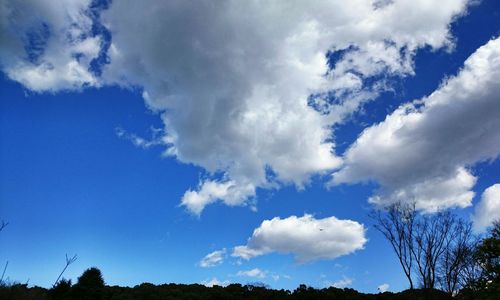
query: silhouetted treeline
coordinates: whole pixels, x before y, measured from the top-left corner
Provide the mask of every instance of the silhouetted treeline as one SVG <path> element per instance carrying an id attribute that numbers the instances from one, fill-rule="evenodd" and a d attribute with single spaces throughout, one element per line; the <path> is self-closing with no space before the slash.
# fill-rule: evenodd
<path id="1" fill-rule="evenodd" d="M 407 291 L 397 293 L 388 292 L 376 294 L 364 294 L 349 288 L 341 289 L 333 287 L 322 289 L 317 289 L 301 285 L 293 291 L 269 289 L 265 287 L 248 285 L 232 284 L 225 287 L 218 286 L 208 287 L 198 284 L 185 285 L 181 284 L 170 284 L 156 285 L 145 283 L 132 287 L 107 286 L 103 285 L 91 286 L 83 286 L 79 283 L 72 285 L 67 281 L 62 281 L 55 287 L 49 290 L 38 287 L 28 287 L 24 284 L 0 287 L 0 299 L 25 300 L 123 300 L 162 300 L 170 299 L 229 300 L 235 299 L 262 300 L 283 299 L 324 300 L 328 299 L 345 300 L 398 300 L 415 299 L 415 293 L 423 300 L 424 290 L 414 290 L 412 294 Z M 452 299 L 444 292 L 437 290 L 425 291 L 428 299 L 443 300 Z"/>
<path id="2" fill-rule="evenodd" d="M 318 289 L 301 285 L 293 291 L 269 289 L 261 286 L 233 284 L 224 287 L 220 286 L 208 287 L 198 284 L 185 285 L 181 284 L 170 284 L 156 285 L 145 283 L 132 287 L 106 286 L 101 273 L 97 268 L 92 268 L 85 271 L 78 279 L 77 283 L 73 285 L 70 280 L 61 280 L 51 290 L 38 287 L 29 287 L 25 284 L 17 284 L 0 286 L 0 299 L 11 300 L 124 300 L 196 299 L 204 300 L 217 299 L 225 300 L 234 299 L 262 300 L 281 299 L 321 300 L 325 299 L 348 300 L 409 300 L 420 299 L 449 300 L 453 298 L 443 291 L 437 290 L 425 290 L 421 289 L 409 290 L 397 293 L 388 292 L 376 294 L 365 294 L 349 288 L 340 289 L 334 287 Z M 459 299 L 483 299 L 480 294 L 472 295 L 459 295 Z"/>

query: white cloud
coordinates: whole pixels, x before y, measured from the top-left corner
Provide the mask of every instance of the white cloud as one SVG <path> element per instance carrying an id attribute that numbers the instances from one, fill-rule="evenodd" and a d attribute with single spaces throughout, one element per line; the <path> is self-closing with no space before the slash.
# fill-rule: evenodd
<path id="1" fill-rule="evenodd" d="M 365 237 L 365 229 L 363 225 L 351 220 L 340 220 L 334 217 L 330 217 L 322 219 L 316 219 L 311 215 L 306 214 L 302 217 L 293 216 L 283 219 L 276 217 L 270 220 L 266 220 L 257 228 L 256 228 L 245 246 L 236 246 L 233 251 L 232 256 L 248 259 L 258 256 L 274 252 L 286 254 L 290 253 L 294 254 L 296 260 L 301 263 L 321 259 L 333 259 L 339 256 L 348 254 L 363 248 L 367 240 Z"/>
<path id="2" fill-rule="evenodd" d="M 380 293 L 383 293 L 389 290 L 390 285 L 386 283 L 379 285 L 377 288 Z"/>
<path id="3" fill-rule="evenodd" d="M 50 1 L 33 1 L 25 6 L 11 0 L 1 3 L 0 60 L 3 71 L 11 78 L 36 91 L 76 89 L 86 86 L 118 85 L 143 88 L 145 101 L 149 108 L 160 113 L 165 126 L 166 153 L 184 162 L 201 166 L 213 177 L 201 182 L 195 190 L 187 190 L 181 204 L 199 215 L 206 205 L 218 201 L 231 205 L 244 205 L 255 195 L 257 188 L 273 188 L 285 184 L 293 184 L 300 189 L 307 185 L 312 175 L 329 173 L 341 166 L 341 159 L 335 155 L 331 127 L 359 109 L 362 105 L 390 87 L 384 79 L 388 76 L 407 76 L 413 74 L 413 57 L 417 49 L 424 47 L 452 49 L 453 45 L 449 30 L 450 22 L 465 12 L 468 0 L 441 0 L 439 10 L 431 0 L 399 0 L 383 4 L 367 0 L 341 1 L 314 1 L 310 3 L 286 0 L 269 2 L 253 1 L 194 2 L 190 1 L 114 1 L 102 15 L 102 22 L 112 33 L 112 43 L 108 51 L 110 63 L 104 67 L 101 77 L 88 72 L 90 63 L 103 48 L 102 39 L 89 34 L 93 21 L 85 11 L 90 1 L 67 1 L 55 4 Z M 45 46 L 41 43 L 39 59 L 34 63 L 26 59 L 24 35 L 32 30 L 39 30 L 49 23 L 50 35 Z M 346 50 L 329 70 L 326 52 Z"/>
<path id="4" fill-rule="evenodd" d="M 224 258 L 226 254 L 226 249 L 224 248 L 225 249 L 215 251 L 208 254 L 199 262 L 199 266 L 204 268 L 213 267 L 221 264 L 224 260 Z"/>
<path id="5" fill-rule="evenodd" d="M 2 69 L 10 79 L 20 82 L 27 88 L 35 92 L 79 89 L 85 86 L 98 86 L 99 84 L 93 73 L 89 71 L 91 61 L 98 56 L 102 41 L 100 36 L 92 36 L 92 20 L 88 13 L 90 0 L 75 0 L 58 3 L 49 0 L 35 1 L 19 1 L 8 0 L 0 2 L 0 65 Z"/>
<path id="6" fill-rule="evenodd" d="M 215 202 L 221 198 L 225 204 L 232 206 L 237 205 L 241 205 L 241 199 L 246 199 L 251 196 L 255 196 L 255 186 L 249 182 L 247 185 L 237 184 L 231 180 L 220 182 L 208 180 L 201 182 L 197 190 L 190 190 L 186 191 L 181 200 L 181 205 L 187 206 L 193 214 L 200 215 L 206 205 Z"/>
<path id="7" fill-rule="evenodd" d="M 383 84 L 368 87 L 364 83 L 364 77 L 388 73 L 398 76 L 412 74 L 412 57 L 417 48 L 427 46 L 438 48 L 451 45 L 448 26 L 452 19 L 465 10 L 465 1 L 443 1 L 438 11 L 427 1 L 398 1 L 376 10 L 370 2 L 360 0 L 347 2 L 319 2 L 307 3 L 284 1 L 269 3 L 254 1 L 228 1 L 215 4 L 178 1 L 115 2 L 103 19 L 113 33 L 113 43 L 110 51 L 111 63 L 103 75 L 108 82 L 144 86 L 146 102 L 150 108 L 161 112 L 171 146 L 166 152 L 184 162 L 198 165 L 210 172 L 223 172 L 223 179 L 214 178 L 201 182 L 197 188 L 186 192 L 181 203 L 196 214 L 200 214 L 206 205 L 218 201 L 231 205 L 242 205 L 255 195 L 255 189 L 291 183 L 302 189 L 312 174 L 321 174 L 339 167 L 341 162 L 333 153 L 330 126 L 342 120 L 383 89 Z M 350 46 L 355 47 L 329 72 L 325 55 L 326 51 L 344 49 Z M 319 95 L 315 101 L 321 104 L 321 114 L 306 104 L 310 93 Z M 328 91 L 337 97 L 332 103 L 324 99 Z M 267 175 L 268 169 L 275 173 L 271 181 Z M 420 22 L 426 18 L 425 26 Z"/>
<path id="8" fill-rule="evenodd" d="M 211 278 L 213 279 L 207 280 L 209 279 L 202 281 L 201 285 L 202 284 L 208 287 L 218 286 L 222 286 L 223 287 L 229 285 L 230 282 L 226 280 L 227 281 L 220 281 L 215 277 Z"/>
<path id="9" fill-rule="evenodd" d="M 150 139 L 142 137 L 136 134 L 128 132 L 120 127 L 116 127 L 115 132 L 118 137 L 131 141 L 136 147 L 139 147 L 144 149 L 148 149 L 155 146 L 164 145 L 168 144 L 160 135 L 163 130 L 151 127 L 150 129 L 152 136 Z"/>
<path id="10" fill-rule="evenodd" d="M 264 278 L 267 276 L 267 272 L 262 270 L 258 268 L 254 268 L 254 269 L 243 271 L 238 271 L 236 275 L 238 276 L 242 276 L 258 278 Z M 279 277 L 278 278 L 279 280 Z"/>
<path id="11" fill-rule="evenodd" d="M 486 189 L 482 194 L 480 202 L 476 205 L 475 210 L 473 217 L 473 226 L 475 231 L 479 232 L 484 231 L 487 227 L 491 225 L 493 221 L 500 220 L 500 184 L 494 184 Z"/>
<path id="12" fill-rule="evenodd" d="M 332 284 L 333 287 L 340 288 L 344 288 L 351 285 L 353 281 L 353 279 L 344 276 L 342 279 L 337 281 Z"/>
<path id="13" fill-rule="evenodd" d="M 489 159 L 496 159 L 500 152 L 500 137 L 497 132 L 500 125 L 499 95 L 500 91 L 500 39 L 494 39 L 478 49 L 465 61 L 463 69 L 454 77 L 448 78 L 437 90 L 427 97 L 402 106 L 380 123 L 365 129 L 344 156 L 345 162 L 341 170 L 333 174 L 333 184 L 349 183 L 372 180 L 380 184 L 381 188 L 378 193 L 370 198 L 370 202 L 382 205 L 398 201 L 415 201 L 418 209 L 429 212 L 451 207 L 469 207 L 474 194 L 471 190 L 477 179 L 469 169 L 477 162 Z"/>

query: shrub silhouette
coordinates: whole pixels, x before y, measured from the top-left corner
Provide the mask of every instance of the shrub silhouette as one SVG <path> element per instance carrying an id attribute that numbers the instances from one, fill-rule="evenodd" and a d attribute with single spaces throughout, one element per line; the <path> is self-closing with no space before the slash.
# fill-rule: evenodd
<path id="1" fill-rule="evenodd" d="M 73 288 L 72 295 L 75 299 L 88 299 L 97 300 L 103 298 L 104 288 L 105 286 L 101 271 L 94 267 L 88 269 L 79 277 L 77 282 Z"/>
<path id="2" fill-rule="evenodd" d="M 52 288 L 49 292 L 53 300 L 58 300 L 67 299 L 69 296 L 71 291 L 71 287 L 72 285 L 71 280 L 67 280 L 63 278 Z"/>
<path id="3" fill-rule="evenodd" d="M 101 271 L 98 269 L 94 267 L 87 269 L 78 279 L 77 286 L 87 288 L 100 288 L 104 287 L 104 282 Z"/>

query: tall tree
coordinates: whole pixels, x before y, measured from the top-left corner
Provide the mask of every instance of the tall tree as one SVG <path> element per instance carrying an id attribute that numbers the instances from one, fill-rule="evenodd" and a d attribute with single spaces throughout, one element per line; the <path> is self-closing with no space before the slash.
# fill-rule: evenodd
<path id="1" fill-rule="evenodd" d="M 383 234 L 385 238 L 389 241 L 397 257 L 410 286 L 410 290 L 414 288 L 412 273 L 414 258 L 412 254 L 414 251 L 414 234 L 416 215 L 415 204 L 410 205 L 399 202 L 386 207 L 385 210 L 378 210 L 371 213 L 372 218 L 376 220 L 375 228 Z"/>
<path id="2" fill-rule="evenodd" d="M 467 284 L 468 280 L 468 276 L 473 274 L 467 271 L 472 271 L 469 267 L 476 245 L 477 241 L 472 232 L 472 223 L 461 219 L 457 219 L 454 224 L 452 229 L 446 238 L 446 246 L 440 261 L 439 271 L 440 275 L 439 278 L 441 287 L 451 295 L 455 294 Z"/>
<path id="3" fill-rule="evenodd" d="M 416 263 L 417 269 L 423 289 L 432 289 L 436 287 L 436 283 L 439 260 L 447 248 L 447 240 L 456 219 L 449 211 L 446 212 L 441 212 L 431 215 L 421 216 L 416 224 L 414 233 L 415 247 L 412 248 L 412 253 Z"/>

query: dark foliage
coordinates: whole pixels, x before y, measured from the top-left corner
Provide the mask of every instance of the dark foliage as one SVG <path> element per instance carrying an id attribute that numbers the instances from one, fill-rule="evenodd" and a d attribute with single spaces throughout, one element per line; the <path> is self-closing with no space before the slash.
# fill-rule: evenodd
<path id="1" fill-rule="evenodd" d="M 90 299 L 113 300 L 166 300 L 170 299 L 211 300 L 279 300 L 283 299 L 298 300 L 312 299 L 317 300 L 397 300 L 416 299 L 451 300 L 450 296 L 440 290 L 420 290 L 406 291 L 399 293 L 392 293 L 388 292 L 376 294 L 364 294 L 348 288 L 342 289 L 332 287 L 323 289 L 316 289 L 302 284 L 292 292 L 287 290 L 274 290 L 262 286 L 231 284 L 225 287 L 218 286 L 208 287 L 198 284 L 185 285 L 181 284 L 171 284 L 155 285 L 148 283 L 144 283 L 135 287 L 105 286 L 101 273 L 97 268 L 91 268 L 83 273 L 76 285 L 71 285 L 71 281 L 62 279 L 56 286 L 48 290 L 38 287 L 29 287 L 20 284 L 0 287 L 0 299 L 13 300 L 69 300 Z"/>
<path id="2" fill-rule="evenodd" d="M 489 236 L 483 239 L 475 250 L 474 255 L 474 260 L 478 270 L 478 276 L 464 289 L 458 295 L 460 299 L 467 299 L 495 300 L 500 299 L 500 222 L 497 220 L 491 230 Z"/>

